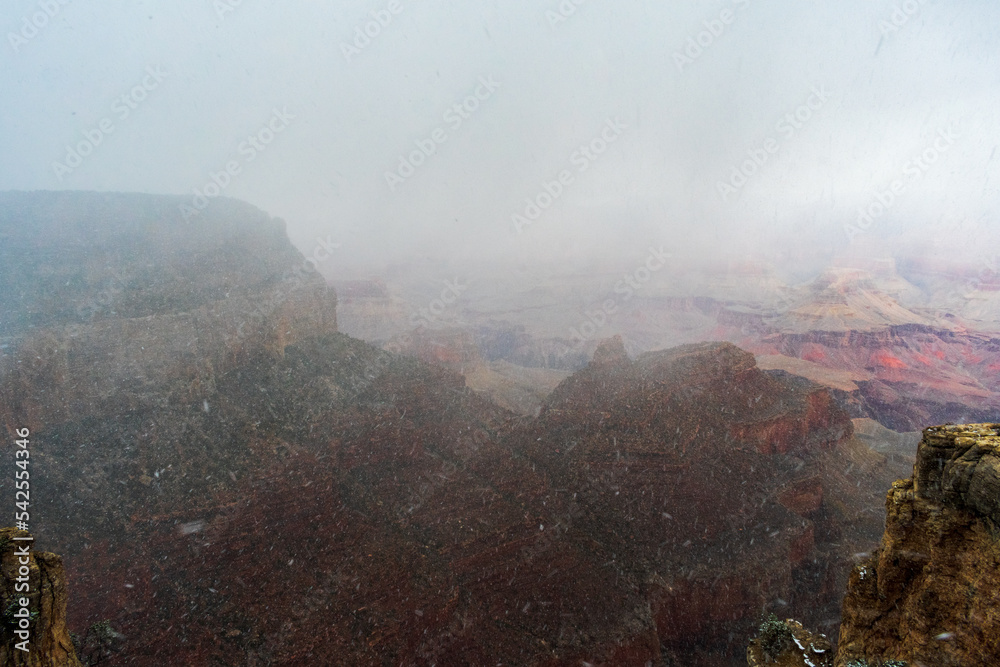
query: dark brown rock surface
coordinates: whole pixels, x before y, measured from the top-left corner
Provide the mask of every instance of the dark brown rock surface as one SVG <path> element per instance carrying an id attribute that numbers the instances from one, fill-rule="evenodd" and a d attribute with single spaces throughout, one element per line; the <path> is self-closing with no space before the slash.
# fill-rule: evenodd
<path id="1" fill-rule="evenodd" d="M 135 479 L 124 490 L 138 495 L 125 514 L 88 517 L 60 530 L 88 540 L 72 559 L 77 626 L 107 617 L 127 638 L 121 664 L 202 664 L 458 664 L 580 665 L 735 665 L 744 659 L 740 638 L 748 636 L 761 607 L 778 605 L 817 624 L 835 614 L 851 557 L 873 530 L 854 503 L 858 479 L 881 478 L 879 458 L 850 437 L 851 423 L 819 389 L 789 376 L 772 376 L 754 368 L 752 357 L 728 344 L 690 346 L 631 360 L 625 357 L 584 370 L 559 387 L 538 419 L 516 419 L 468 391 L 455 373 L 386 354 L 336 333 L 288 345 L 280 360 L 263 354 L 218 378 L 210 412 L 174 413 L 193 435 L 204 433 L 216 442 L 212 458 L 202 453 L 210 444 L 170 429 L 165 413 L 117 424 L 128 443 L 150 428 L 185 449 L 186 472 L 174 468 L 145 484 Z M 77 440 L 63 433 L 38 433 L 37 449 Z M 208 468 L 226 483 L 198 482 Z M 79 482 L 65 479 L 74 497 L 83 498 Z"/>

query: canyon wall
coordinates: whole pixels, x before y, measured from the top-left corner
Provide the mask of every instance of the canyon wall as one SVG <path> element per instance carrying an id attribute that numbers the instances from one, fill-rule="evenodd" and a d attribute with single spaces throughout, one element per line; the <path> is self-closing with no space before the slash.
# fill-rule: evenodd
<path id="1" fill-rule="evenodd" d="M 96 417 L 130 409 L 197 400 L 220 373 L 257 353 L 280 355 L 285 345 L 299 338 L 336 331 L 336 297 L 287 239 L 283 223 L 244 203 L 220 198 L 190 223 L 177 210 L 184 197 L 42 191 L 38 193 L 0 193 L 0 293 L 0 423 L 34 430 L 66 420 Z"/>
<path id="2" fill-rule="evenodd" d="M 334 294 L 313 274 L 288 278 L 305 265 L 277 222 L 247 206 L 216 199 L 194 229 L 177 230 L 176 198 L 65 194 L 9 196 L 2 216 L 6 258 L 17 265 L 6 300 L 0 416 L 8 428 L 31 427 L 33 526 L 44 547 L 63 554 L 73 595 L 70 624 L 78 630 L 107 620 L 121 643 L 116 659 L 124 664 L 351 665 L 508 664 L 531 665 L 736 665 L 744 658 L 744 642 L 762 608 L 793 614 L 833 632 L 852 555 L 875 546 L 883 524 L 872 500 L 897 476 L 891 462 L 853 438 L 851 420 L 829 391 L 798 376 L 758 369 L 753 355 L 727 342 L 690 345 L 629 357 L 620 338 L 602 342 L 586 367 L 561 382 L 533 416 L 519 416 L 470 391 L 463 376 L 439 364 L 464 364 L 464 356 L 432 355 L 438 366 L 378 349 L 337 332 Z M 10 493 L 11 456 L 0 460 L 0 493 Z"/>
<path id="3" fill-rule="evenodd" d="M 841 666 L 854 659 L 903 660 L 914 666 L 941 667 L 1000 664 L 1000 621 L 996 612 L 1000 605 L 1000 541 L 1000 423 L 936 426 L 925 430 L 912 478 L 895 482 L 886 499 L 887 521 L 881 547 L 853 570 L 844 604 L 837 665 Z"/>

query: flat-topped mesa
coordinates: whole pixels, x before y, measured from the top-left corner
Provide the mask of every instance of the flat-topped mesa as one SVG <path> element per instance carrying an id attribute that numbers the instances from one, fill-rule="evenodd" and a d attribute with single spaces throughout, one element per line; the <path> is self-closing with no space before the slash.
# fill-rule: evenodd
<path id="1" fill-rule="evenodd" d="M 190 224 L 177 211 L 186 198 L 173 196 L 76 192 L 0 193 L 0 278 L 11 286 L 0 294 L 0 419 L 35 429 L 89 416 L 102 417 L 127 409 L 150 408 L 163 399 L 163 381 L 172 383 L 170 401 L 199 405 L 221 373 L 256 355 L 282 356 L 285 346 L 308 337 L 336 332 L 336 294 L 288 239 L 284 222 L 238 200 L 217 199 Z"/>
<path id="2" fill-rule="evenodd" d="M 918 451 L 914 471 L 914 490 L 920 498 L 957 508 L 965 508 L 991 520 L 995 526 L 1000 526 L 1000 423 L 937 426 L 926 429 Z"/>

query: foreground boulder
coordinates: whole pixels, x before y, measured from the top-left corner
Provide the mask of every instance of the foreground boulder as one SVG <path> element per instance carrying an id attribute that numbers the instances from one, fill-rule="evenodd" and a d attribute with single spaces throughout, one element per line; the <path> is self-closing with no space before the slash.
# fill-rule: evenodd
<path id="1" fill-rule="evenodd" d="M 3 527 L 0 531 L 0 608 L 2 615 L 0 630 L 0 665 L 7 667 L 80 667 L 66 624 L 67 600 L 66 577 L 61 558 L 55 554 L 32 551 L 24 547 L 31 544 L 29 532 Z M 27 567 L 27 576 L 18 570 Z M 21 555 L 23 549 L 29 552 L 27 556 Z M 19 630 L 28 636 L 17 636 Z M 27 602 L 26 606 L 21 604 L 22 599 Z M 25 582 L 29 587 L 23 591 Z M 22 589 L 17 589 L 18 584 L 22 584 Z"/>

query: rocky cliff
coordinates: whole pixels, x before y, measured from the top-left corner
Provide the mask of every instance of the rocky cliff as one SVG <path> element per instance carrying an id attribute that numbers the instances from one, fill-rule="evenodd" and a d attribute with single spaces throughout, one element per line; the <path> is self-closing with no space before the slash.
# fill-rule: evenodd
<path id="1" fill-rule="evenodd" d="M 1000 607 L 1000 469 L 1000 423 L 934 426 L 924 430 L 911 478 L 895 481 L 886 498 L 887 519 L 881 545 L 852 570 L 844 599 L 838 649 L 834 657 L 824 636 L 811 633 L 795 620 L 766 619 L 746 652 L 749 667 L 772 665 L 776 667 L 962 667 L 1000 664 L 1000 621 L 996 612 Z"/>
<path id="2" fill-rule="evenodd" d="M 764 336 L 760 342 L 749 346 L 756 352 L 809 362 L 823 370 L 849 373 L 855 386 L 839 392 L 838 396 L 854 417 L 870 417 L 897 431 L 914 431 L 928 424 L 949 421 L 964 423 L 996 418 L 1000 413 L 1000 383 L 997 372 L 1000 368 L 1000 340 L 995 335 L 914 324 L 907 324 L 871 331 L 814 331 L 806 333 L 777 333 Z"/>
<path id="3" fill-rule="evenodd" d="M 851 438 L 851 422 L 818 388 L 793 377 L 761 373 L 749 355 L 725 344 L 686 347 L 630 361 L 617 341 L 604 345 L 590 367 L 561 385 L 537 419 L 517 419 L 469 392 L 458 374 L 392 356 L 338 334 L 288 345 L 281 359 L 260 355 L 223 375 L 214 387 L 211 412 L 187 416 L 188 434 L 169 430 L 167 412 L 116 421 L 113 432 L 125 442 L 139 440 L 147 427 L 184 450 L 184 470 L 170 469 L 147 481 L 130 480 L 123 493 L 145 492 L 144 503 L 60 529 L 88 540 L 71 561 L 80 627 L 105 617 L 128 638 L 124 649 L 132 663 L 310 664 L 485 664 L 488 660 L 527 665 L 710 665 L 737 664 L 745 637 L 762 607 L 787 610 L 818 624 L 835 615 L 852 553 L 873 546 L 882 522 L 866 519 L 864 495 L 870 486 L 885 487 L 886 463 Z M 72 432 L 38 433 L 39 440 L 61 448 L 95 431 L 82 423 Z M 195 486 L 208 470 L 229 483 Z M 72 498 L 84 498 L 80 483 L 66 479 Z M 107 493 L 114 483 L 91 484 L 91 494 Z M 237 454 L 242 450 L 262 461 L 256 469 Z M 194 504 L 185 492 L 192 487 L 204 492 Z"/>
<path id="4" fill-rule="evenodd" d="M 62 559 L 53 553 L 36 552 L 31 549 L 31 535 L 25 531 L 2 527 L 0 534 L 0 621 L 0 665 L 12 667 L 81 667 L 67 628 L 67 584 Z"/>
<path id="5" fill-rule="evenodd" d="M 1000 423 L 939 426 L 925 429 L 912 478 L 896 482 L 886 497 L 887 521 L 881 547 L 853 570 L 844 604 L 837 665 L 841 667 L 851 660 L 868 659 L 873 663 L 896 659 L 915 665 L 942 667 L 1000 664 L 1000 594 Z"/>
<path id="6" fill-rule="evenodd" d="M 46 425 L 158 405 L 198 400 L 220 373 L 262 350 L 279 356 L 286 344 L 302 337 L 336 331 L 336 298 L 288 240 L 283 223 L 244 203 L 219 198 L 196 222 L 186 223 L 177 211 L 183 197 L 41 191 L 37 193 L 0 193 L 0 347 L 0 420 L 37 430 L 43 418 Z"/>
<path id="7" fill-rule="evenodd" d="M 199 421 L 211 413 L 216 381 L 251 358 L 281 358 L 287 345 L 306 337 L 336 332 L 336 297 L 287 239 L 283 223 L 242 202 L 218 199 L 194 223 L 186 223 L 177 210 L 181 197 L 41 191 L 37 193 L 0 193 L 0 374 L 0 421 L 7 429 L 26 428 L 44 435 L 32 457 L 41 463 L 31 477 L 37 538 L 67 556 L 87 543 L 87 527 L 124 526 L 136 512 L 156 508 L 158 500 L 173 510 L 200 502 L 211 486 L 223 483 L 264 461 L 246 448 L 247 439 L 224 426 L 207 435 Z M 12 457 L 4 458 L 0 491 L 10 493 Z"/>

